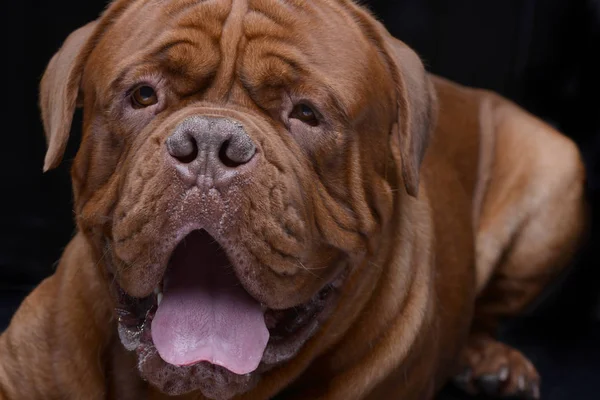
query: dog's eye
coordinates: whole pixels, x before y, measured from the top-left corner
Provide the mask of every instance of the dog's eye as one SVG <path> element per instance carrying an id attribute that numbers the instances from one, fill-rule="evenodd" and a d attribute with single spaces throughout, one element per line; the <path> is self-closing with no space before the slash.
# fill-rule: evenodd
<path id="1" fill-rule="evenodd" d="M 151 86 L 144 85 L 135 89 L 131 97 L 132 101 L 133 108 L 143 108 L 151 106 L 157 103 L 158 99 L 157 95 L 155 91 Z"/>
<path id="2" fill-rule="evenodd" d="M 315 126 L 319 125 L 319 120 L 314 110 L 309 106 L 305 104 L 297 104 L 293 109 L 290 115 L 290 119 L 291 118 L 297 119 L 311 126 Z"/>

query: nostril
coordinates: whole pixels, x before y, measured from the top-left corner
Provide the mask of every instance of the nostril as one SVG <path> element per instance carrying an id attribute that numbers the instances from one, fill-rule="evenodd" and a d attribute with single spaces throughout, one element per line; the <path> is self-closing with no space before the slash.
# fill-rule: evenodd
<path id="1" fill-rule="evenodd" d="M 224 165 L 231 168 L 235 168 L 246 163 L 248 161 L 239 160 L 235 160 L 229 157 L 228 153 L 228 149 L 229 149 L 231 144 L 230 140 L 226 140 L 222 145 L 219 151 L 219 158 Z"/>
<path id="2" fill-rule="evenodd" d="M 243 141 L 239 143 L 234 138 L 233 142 L 230 140 L 226 140 L 221 146 L 219 150 L 219 158 L 225 167 L 236 168 L 249 162 L 254 156 L 256 149 L 251 141 Z"/>
<path id="3" fill-rule="evenodd" d="M 179 157 L 175 157 L 181 162 L 187 164 L 192 162 L 197 158 L 198 154 L 198 146 L 196 142 L 193 138 L 191 138 L 192 146 L 192 150 L 188 155 L 184 155 Z"/>
<path id="4" fill-rule="evenodd" d="M 188 164 L 194 161 L 198 156 L 198 145 L 194 137 L 190 135 L 174 135 L 169 139 L 167 143 L 168 149 L 170 154 L 181 163 Z"/>

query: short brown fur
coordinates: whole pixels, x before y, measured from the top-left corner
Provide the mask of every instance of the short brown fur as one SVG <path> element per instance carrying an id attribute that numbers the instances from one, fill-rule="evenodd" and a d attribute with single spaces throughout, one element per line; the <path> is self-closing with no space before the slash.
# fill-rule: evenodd
<path id="1" fill-rule="evenodd" d="M 137 0 L 116 0 L 98 20 L 73 33 L 50 63 L 41 84 L 41 110 L 49 146 L 44 166 L 45 171 L 60 163 L 77 103 L 84 107 L 83 140 L 72 170 L 78 231 L 61 258 L 57 271 L 27 297 L 0 339 L 0 399 L 162 399 L 168 397 L 139 377 L 135 355 L 126 351 L 119 341 L 109 286 L 114 278 L 131 294 L 145 296 L 163 273 L 168 252 L 153 250 L 172 233 L 167 215 L 173 214 L 172 199 L 181 195 L 173 177 L 157 158 L 169 126 L 190 113 L 217 113 L 259 128 L 249 132 L 266 157 L 260 174 L 241 190 L 231 192 L 239 207 L 225 222 L 236 228 L 222 234 L 243 243 L 242 248 L 258 260 L 253 266 L 256 278 L 242 280 L 249 293 L 273 308 L 287 308 L 311 298 L 321 283 L 338 273 L 331 260 L 339 260 L 350 269 L 334 313 L 291 360 L 261 375 L 256 385 L 235 398 L 247 400 L 280 399 L 430 399 L 452 375 L 467 392 L 483 391 L 481 377 L 500 378 L 499 395 L 539 396 L 539 376 L 524 355 L 492 339 L 500 318 L 516 315 L 567 265 L 585 232 L 584 171 L 576 146 L 556 130 L 496 94 L 459 85 L 426 73 L 417 55 L 383 28 L 369 13 L 348 0 L 286 1 L 144 2 Z M 282 134 L 280 94 L 294 89 L 318 103 L 333 122 L 326 136 Z M 130 112 L 120 104 L 118 88 L 133 84 L 140 76 L 168 86 L 164 108 L 157 115 Z M 184 220 L 199 205 L 181 207 Z M 271 249 L 278 246 L 292 255 L 284 259 Z M 178 399 L 205 399 L 198 391 Z M 282 235 L 284 224 L 293 237 Z"/>

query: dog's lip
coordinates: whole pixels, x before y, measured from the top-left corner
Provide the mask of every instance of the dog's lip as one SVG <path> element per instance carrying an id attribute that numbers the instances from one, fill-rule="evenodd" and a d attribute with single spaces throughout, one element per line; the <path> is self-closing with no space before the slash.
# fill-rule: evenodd
<path id="1" fill-rule="evenodd" d="M 158 257 L 155 258 L 163 260 L 159 264 L 150 264 L 154 267 L 149 269 L 155 271 L 154 275 L 151 279 L 147 279 L 142 282 L 135 282 L 135 286 L 131 284 L 130 280 L 125 282 L 119 278 L 119 274 L 112 263 L 108 262 L 108 269 L 112 280 L 116 276 L 119 284 L 119 288 L 127 295 L 138 299 L 143 299 L 162 291 L 164 281 L 169 265 L 171 257 L 177 247 L 188 235 L 194 231 L 205 231 L 217 241 L 224 251 L 228 254 L 231 252 L 231 241 L 227 239 L 228 234 L 222 234 L 218 232 L 206 225 L 198 223 L 190 223 L 180 228 L 167 240 L 162 245 L 157 248 Z M 301 306 L 305 303 L 303 303 L 282 307 L 276 304 L 271 304 L 268 297 L 254 291 L 248 286 L 244 279 L 239 279 L 238 275 L 238 280 L 242 286 L 254 299 L 260 303 L 264 311 L 269 309 L 278 310 L 287 310 L 296 306 Z M 229 257 L 234 273 L 237 269 L 239 261 L 235 258 Z M 122 264 L 127 268 L 131 268 L 132 266 L 120 259 L 117 255 L 113 253 L 118 263 Z M 324 282 L 320 290 L 324 289 L 329 282 Z M 111 249 L 110 244 L 106 248 Z M 333 263 L 339 263 L 339 259 Z M 311 301 L 309 297 L 306 302 Z"/>
<path id="2" fill-rule="evenodd" d="M 152 268 L 155 272 L 154 277 L 146 282 L 137 282 L 136 287 L 128 287 L 130 282 L 119 282 L 119 287 L 129 296 L 140 299 L 146 298 L 157 292 L 157 288 L 162 290 L 163 281 L 167 271 L 171 257 L 177 247 L 187 235 L 196 230 L 204 230 L 214 237 L 218 237 L 209 228 L 199 224 L 188 224 L 180 229 L 161 245 L 157 246 L 158 259 L 162 259 L 157 268 Z M 114 266 L 109 263 L 108 270 L 113 277 L 119 275 Z M 132 267 L 128 263 L 118 257 L 119 255 L 112 253 L 118 263 L 124 264 L 128 268 Z M 106 247 L 110 250 L 110 244 Z"/>

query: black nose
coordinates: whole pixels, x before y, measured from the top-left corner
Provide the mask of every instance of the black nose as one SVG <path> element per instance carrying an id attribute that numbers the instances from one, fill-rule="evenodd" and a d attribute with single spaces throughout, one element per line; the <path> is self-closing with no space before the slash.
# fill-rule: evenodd
<path id="1" fill-rule="evenodd" d="M 256 146 L 246 132 L 243 125 L 239 121 L 222 117 L 194 116 L 185 119 L 177 126 L 166 142 L 167 150 L 174 164 L 182 179 L 191 184 L 195 183 L 199 186 L 210 186 L 225 183 L 238 174 L 241 166 L 250 162 L 256 154 Z"/>
<path id="2" fill-rule="evenodd" d="M 211 163 L 213 168 L 219 168 L 223 166 L 230 168 L 235 168 L 247 163 L 251 160 L 256 152 L 256 147 L 246 132 L 242 124 L 232 119 L 214 117 L 194 116 L 186 119 L 178 125 L 172 135 L 167 139 L 166 143 L 169 154 L 180 163 L 189 164 L 201 158 L 206 158 L 207 163 Z"/>

